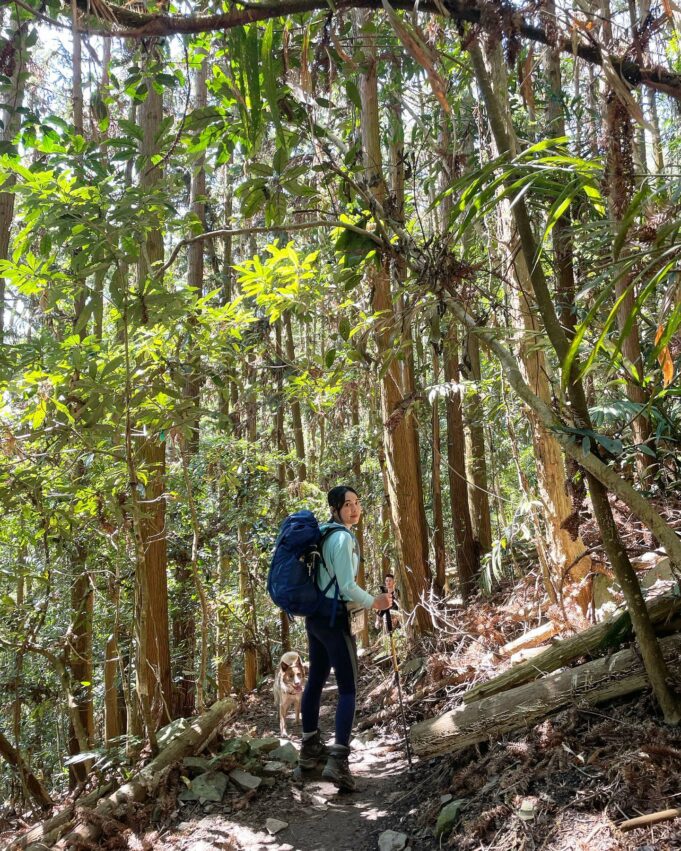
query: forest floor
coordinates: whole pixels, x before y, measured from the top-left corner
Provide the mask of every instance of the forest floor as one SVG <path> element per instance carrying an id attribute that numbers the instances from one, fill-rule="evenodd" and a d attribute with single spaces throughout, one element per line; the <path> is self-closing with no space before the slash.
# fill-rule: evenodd
<path id="1" fill-rule="evenodd" d="M 351 767 L 359 782 L 359 792 L 340 795 L 332 785 L 316 778 L 299 787 L 289 773 L 253 793 L 228 793 L 220 804 L 177 805 L 173 786 L 165 790 L 170 800 L 163 810 L 172 815 L 163 828 L 133 836 L 126 847 L 171 851 L 207 851 L 217 848 L 282 851 L 368 851 L 383 847 L 419 851 L 446 847 L 468 851 L 669 851 L 681 848 L 681 818 L 623 834 L 616 825 L 625 819 L 681 805 L 681 730 L 663 725 L 648 694 L 593 709 L 573 707 L 527 730 L 447 756 L 414 762 L 415 774 L 410 776 L 404 752 L 390 657 L 379 643 L 361 658 L 361 686 Z M 458 703 L 466 684 L 437 689 L 455 670 L 480 672 L 496 663 L 491 646 L 519 629 L 513 616 L 534 593 L 531 580 L 458 611 L 460 627 L 447 652 L 420 644 L 409 649 L 400 641 L 405 697 L 430 682 L 431 696 L 408 706 L 408 723 L 440 713 Z M 226 738 L 237 736 L 275 736 L 278 725 L 270 681 L 265 681 L 241 706 L 221 734 Z M 460 816 L 451 833 L 436 839 L 434 826 L 444 803 L 461 800 Z M 336 690 L 332 682 L 324 695 L 322 726 L 329 731 Z M 405 834 L 405 844 L 378 845 L 385 830 Z M 289 825 L 274 837 L 267 834 L 266 819 L 276 818 Z M 290 719 L 291 741 L 298 747 L 300 728 Z M 381 706 L 386 719 L 383 723 L 367 724 Z M 124 848 L 112 836 L 107 848 Z"/>

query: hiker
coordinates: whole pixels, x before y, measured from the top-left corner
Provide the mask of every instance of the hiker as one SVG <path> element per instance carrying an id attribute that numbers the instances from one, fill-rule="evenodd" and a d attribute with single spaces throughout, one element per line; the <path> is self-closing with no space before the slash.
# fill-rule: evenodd
<path id="1" fill-rule="evenodd" d="M 387 629 L 388 612 L 390 613 L 392 626 L 396 628 L 400 625 L 402 614 L 398 602 L 400 597 L 399 592 L 395 586 L 395 576 L 391 573 L 385 574 L 383 583 L 380 587 L 380 591 L 386 593 L 390 593 L 392 597 L 392 604 L 389 609 L 382 610 L 376 614 L 375 627 L 379 631 L 383 625 Z"/>
<path id="2" fill-rule="evenodd" d="M 360 521 L 361 507 L 357 492 L 349 486 L 339 485 L 328 492 L 327 499 L 331 512 L 331 520 L 321 527 L 324 538 L 322 546 L 323 561 L 317 576 L 318 587 L 332 598 L 336 592 L 335 583 L 331 581 L 335 576 L 338 586 L 339 604 L 333 624 L 327 615 L 315 614 L 305 619 L 309 648 L 309 673 L 302 699 L 302 744 L 298 765 L 301 771 L 314 769 L 319 762 L 326 761 L 321 777 L 331 781 L 342 791 L 354 791 L 355 783 L 349 769 L 350 737 L 354 719 L 357 675 L 357 647 L 350 630 L 348 604 L 358 604 L 359 609 L 374 609 L 378 611 L 389 608 L 392 603 L 392 596 L 386 592 L 375 597 L 358 586 L 355 581 L 360 561 L 359 545 L 351 529 Z M 335 743 L 328 748 L 323 742 L 318 728 L 321 694 L 332 667 L 335 673 L 338 691 L 338 699 L 335 717 Z"/>

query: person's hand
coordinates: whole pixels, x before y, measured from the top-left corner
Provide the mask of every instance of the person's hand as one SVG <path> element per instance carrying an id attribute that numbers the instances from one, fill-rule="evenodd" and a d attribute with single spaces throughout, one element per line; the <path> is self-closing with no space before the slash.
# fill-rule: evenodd
<path id="1" fill-rule="evenodd" d="M 392 593 L 382 593 L 375 597 L 373 602 L 372 607 L 378 611 L 382 611 L 388 609 L 392 606 Z"/>

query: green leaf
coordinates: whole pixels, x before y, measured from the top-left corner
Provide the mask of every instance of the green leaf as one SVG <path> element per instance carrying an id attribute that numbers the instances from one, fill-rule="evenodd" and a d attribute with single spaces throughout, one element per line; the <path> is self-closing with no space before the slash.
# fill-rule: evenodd
<path id="1" fill-rule="evenodd" d="M 325 364 L 327 368 L 331 368 L 336 358 L 337 352 L 335 348 L 331 348 L 326 352 L 324 360 L 325 360 Z"/>
<path id="2" fill-rule="evenodd" d="M 120 126 L 128 135 L 133 137 L 140 141 L 144 140 L 142 130 L 135 122 L 122 118 L 120 118 L 118 122 Z"/>
<path id="3" fill-rule="evenodd" d="M 247 27 L 245 49 L 245 67 L 250 105 L 250 112 L 252 127 L 251 141 L 255 141 L 260 125 L 260 119 L 262 106 L 260 84 L 260 56 L 258 40 L 258 23 L 254 23 Z"/>
<path id="4" fill-rule="evenodd" d="M 346 94 L 351 103 L 357 108 L 361 110 L 361 98 L 359 90 L 356 84 L 351 79 L 345 82 Z"/>

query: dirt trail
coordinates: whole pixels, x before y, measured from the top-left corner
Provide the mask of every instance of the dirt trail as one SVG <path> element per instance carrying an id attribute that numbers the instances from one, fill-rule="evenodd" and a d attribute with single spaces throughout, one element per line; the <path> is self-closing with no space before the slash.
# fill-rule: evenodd
<path id="1" fill-rule="evenodd" d="M 303 785 L 295 783 L 291 773 L 276 779 L 275 785 L 258 791 L 243 810 L 233 812 L 229 804 L 191 805 L 182 807 L 175 826 L 156 840 L 153 848 L 168 851 L 208 851 L 212 849 L 235 849 L 288 851 L 376 851 L 380 834 L 388 829 L 409 834 L 409 823 L 413 821 L 418 784 L 409 779 L 405 757 L 396 731 L 392 740 L 354 740 L 350 763 L 359 788 L 352 794 L 340 793 L 315 771 Z M 246 724 L 250 734 L 258 737 L 273 735 L 278 723 L 270 695 L 264 689 L 262 696 L 256 697 L 237 723 Z M 320 727 L 329 732 L 332 728 L 332 712 L 335 707 L 335 686 L 329 686 L 324 693 Z M 408 847 L 415 851 L 437 847 L 433 838 L 409 836 Z M 275 818 L 288 823 L 288 827 L 271 837 L 264 826 L 267 818 Z M 297 748 L 300 744 L 300 728 L 289 720 L 290 739 Z"/>

